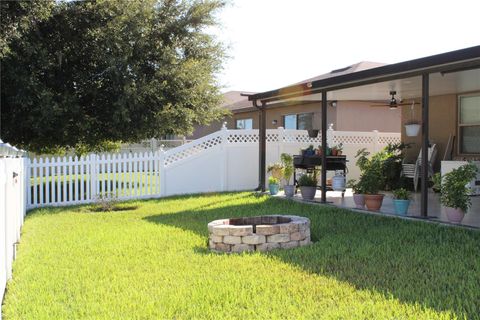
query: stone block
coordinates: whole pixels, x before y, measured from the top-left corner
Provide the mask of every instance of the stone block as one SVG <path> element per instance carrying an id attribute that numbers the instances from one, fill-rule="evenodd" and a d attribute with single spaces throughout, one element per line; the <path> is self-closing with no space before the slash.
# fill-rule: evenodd
<path id="1" fill-rule="evenodd" d="M 292 223 L 287 223 L 283 224 L 279 224 L 280 232 L 281 233 L 293 233 L 298 231 L 298 224 Z"/>
<path id="2" fill-rule="evenodd" d="M 307 221 L 303 221 L 300 223 L 298 223 L 298 231 L 302 232 L 306 232 L 304 231 L 309 230 L 310 226 L 308 222 Z"/>
<path id="3" fill-rule="evenodd" d="M 245 244 L 236 244 L 231 246 L 231 252 L 239 252 L 250 251 L 254 251 L 254 247 L 253 245 Z"/>
<path id="4" fill-rule="evenodd" d="M 267 236 L 267 242 L 272 243 L 290 242 L 290 234 L 279 234 L 281 233 Z"/>
<path id="5" fill-rule="evenodd" d="M 215 242 L 216 243 L 224 242 L 223 241 L 223 236 L 211 235 L 210 237 L 211 241 Z"/>
<path id="6" fill-rule="evenodd" d="M 306 238 L 306 239 L 299 241 L 299 245 L 301 246 L 305 246 L 311 244 L 310 238 Z"/>
<path id="7" fill-rule="evenodd" d="M 264 243 L 266 242 L 266 237 L 263 235 L 250 235 L 248 236 L 243 236 L 242 239 L 242 243 L 254 245 Z"/>
<path id="8" fill-rule="evenodd" d="M 241 226 L 230 226 L 229 229 L 229 235 L 234 236 L 242 236 L 251 235 L 253 232 L 253 227 L 250 225 L 245 225 Z"/>
<path id="9" fill-rule="evenodd" d="M 259 244 L 255 246 L 257 251 L 266 252 L 264 251 L 269 251 L 275 249 L 280 248 L 280 244 L 278 243 L 265 243 L 263 244 Z"/>
<path id="10" fill-rule="evenodd" d="M 261 223 L 264 224 L 277 224 L 278 222 L 278 216 L 274 215 L 270 215 L 272 216 L 262 216 L 261 219 Z"/>
<path id="11" fill-rule="evenodd" d="M 211 240 L 209 240 L 209 248 L 211 249 L 215 249 L 215 243 Z"/>
<path id="12" fill-rule="evenodd" d="M 277 225 L 257 225 L 256 228 L 256 234 L 263 235 L 271 235 L 279 233 L 279 226 Z"/>
<path id="13" fill-rule="evenodd" d="M 295 232 L 290 234 L 290 238 L 292 241 L 296 241 L 303 240 L 307 237 L 306 236 L 305 232 Z"/>
<path id="14" fill-rule="evenodd" d="M 294 248 L 298 247 L 299 245 L 299 241 L 288 241 L 290 242 L 286 242 L 280 243 L 280 247 L 285 249 Z"/>
<path id="15" fill-rule="evenodd" d="M 231 246 L 227 244 L 221 243 L 215 243 L 215 250 L 225 252 L 230 252 L 231 248 Z"/>
<path id="16" fill-rule="evenodd" d="M 223 243 L 228 244 L 241 244 L 242 242 L 242 238 L 239 236 L 224 236 L 223 241 Z"/>
<path id="17" fill-rule="evenodd" d="M 229 235 L 229 227 L 231 226 L 225 225 L 217 225 L 212 228 L 212 234 L 214 235 L 221 236 L 225 236 Z"/>

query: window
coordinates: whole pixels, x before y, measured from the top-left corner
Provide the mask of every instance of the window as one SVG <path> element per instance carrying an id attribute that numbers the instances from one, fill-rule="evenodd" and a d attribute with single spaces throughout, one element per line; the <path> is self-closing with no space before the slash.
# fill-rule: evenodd
<path id="1" fill-rule="evenodd" d="M 459 133 L 459 152 L 462 154 L 480 154 L 480 94 L 475 95 L 467 95 L 459 97 L 459 121 L 458 125 Z"/>
<path id="2" fill-rule="evenodd" d="M 283 117 L 284 123 L 284 128 L 287 129 L 291 129 L 306 130 L 313 129 L 313 113 L 303 113 L 299 114 L 286 115 Z"/>
<path id="3" fill-rule="evenodd" d="M 236 129 L 253 129 L 253 121 L 250 117 L 249 119 L 237 119 L 236 122 Z"/>

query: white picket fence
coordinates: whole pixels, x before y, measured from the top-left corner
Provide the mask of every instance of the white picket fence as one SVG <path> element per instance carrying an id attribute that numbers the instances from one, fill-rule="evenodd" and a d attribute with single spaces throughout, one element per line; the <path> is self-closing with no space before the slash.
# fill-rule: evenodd
<path id="1" fill-rule="evenodd" d="M 27 163 L 27 158 L 22 158 L 7 156 L 0 152 L 0 301 L 2 300 L 8 279 L 12 277 L 12 266 L 16 251 L 16 246 L 20 238 L 20 232 L 23 222 L 26 210 L 25 187 L 25 167 Z M 1 317 L 1 304 L 0 306 L 0 319 Z"/>
<path id="2" fill-rule="evenodd" d="M 160 197 L 178 194 L 244 190 L 254 189 L 258 184 L 258 130 L 228 130 L 224 128 L 219 131 L 178 147 L 165 151 L 138 153 L 97 155 L 93 154 L 83 157 L 62 157 L 33 160 L 27 164 L 27 208 L 88 203 L 95 201 L 100 195 L 122 199 L 134 199 Z M 343 143 L 344 153 L 350 161 L 347 166 L 349 170 L 348 178 L 358 178 L 359 171 L 354 164 L 354 156 L 358 149 L 365 148 L 369 151 L 376 152 L 388 144 L 400 142 L 400 133 L 358 132 L 339 132 L 329 129 L 327 136 L 330 145 Z M 298 154 L 300 149 L 312 144 L 317 147 L 321 142 L 321 137 L 310 138 L 305 130 L 287 130 L 280 128 L 267 131 L 267 163 L 278 162 L 282 153 Z"/>

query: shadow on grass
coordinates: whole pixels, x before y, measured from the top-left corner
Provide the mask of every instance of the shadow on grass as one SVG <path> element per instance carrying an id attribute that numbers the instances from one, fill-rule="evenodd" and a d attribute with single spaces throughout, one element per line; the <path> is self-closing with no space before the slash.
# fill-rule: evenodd
<path id="1" fill-rule="evenodd" d="M 305 216 L 312 220 L 311 233 L 314 244 L 307 247 L 287 250 L 278 250 L 265 254 L 276 257 L 287 263 L 299 266 L 308 272 L 334 277 L 339 280 L 347 282 L 359 289 L 373 290 L 409 303 L 417 303 L 439 311 L 452 310 L 460 316 L 464 315 L 468 318 L 476 318 L 480 313 L 480 251 L 478 247 L 480 240 L 480 232 L 418 222 L 367 215 L 333 207 L 306 204 L 269 198 L 260 203 L 237 205 L 227 205 L 219 208 L 217 203 L 167 215 L 154 215 L 143 218 L 152 223 L 173 226 L 194 232 L 205 237 L 207 243 L 208 232 L 207 223 L 213 220 L 224 218 L 273 214 L 291 214 Z M 205 244 L 203 248 L 197 247 L 193 250 L 199 254 L 210 254 Z"/>

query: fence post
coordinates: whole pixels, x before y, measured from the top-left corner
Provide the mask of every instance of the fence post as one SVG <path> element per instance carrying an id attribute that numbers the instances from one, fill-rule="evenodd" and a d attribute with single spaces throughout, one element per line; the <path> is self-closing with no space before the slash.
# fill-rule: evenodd
<path id="1" fill-rule="evenodd" d="M 373 139 L 374 149 L 374 153 L 377 153 L 379 150 L 379 134 L 378 130 L 373 130 Z"/>
<path id="2" fill-rule="evenodd" d="M 167 195 L 167 191 L 166 189 L 167 185 L 166 176 L 165 157 L 165 153 L 164 146 L 163 143 L 160 147 L 159 154 L 159 162 L 160 182 L 160 196 L 163 197 Z"/>
<path id="3" fill-rule="evenodd" d="M 277 139 L 278 146 L 277 151 L 278 149 L 278 155 L 277 159 L 281 160 L 281 155 L 283 152 L 284 139 L 285 131 L 283 127 L 279 127 L 277 128 L 278 136 L 278 141 Z"/>
<path id="4" fill-rule="evenodd" d="M 89 170 L 90 174 L 90 179 L 91 189 L 90 187 L 91 192 L 90 196 L 90 200 L 94 201 L 96 197 L 98 192 L 97 171 L 97 155 L 95 154 L 91 154 L 90 157 L 89 166 L 90 166 Z"/>
<path id="5" fill-rule="evenodd" d="M 25 181 L 25 198 L 26 196 L 25 202 L 25 206 L 24 215 L 26 215 L 26 210 L 30 207 L 31 201 L 31 181 L 30 176 L 31 172 L 30 165 L 30 158 L 26 157 L 26 155 L 24 155 L 24 165 L 25 177 L 24 175 Z"/>
<path id="6" fill-rule="evenodd" d="M 334 134 L 333 123 L 331 123 L 328 128 L 327 131 L 327 146 L 329 147 L 333 147 L 335 145 Z"/>
<path id="7" fill-rule="evenodd" d="M 227 191 L 228 187 L 228 135 L 227 122 L 224 122 L 221 131 L 222 142 L 221 143 L 221 160 L 222 162 L 220 168 L 220 174 L 221 184 L 220 189 L 223 191 Z"/>

